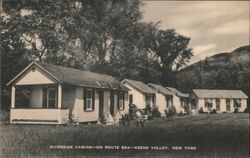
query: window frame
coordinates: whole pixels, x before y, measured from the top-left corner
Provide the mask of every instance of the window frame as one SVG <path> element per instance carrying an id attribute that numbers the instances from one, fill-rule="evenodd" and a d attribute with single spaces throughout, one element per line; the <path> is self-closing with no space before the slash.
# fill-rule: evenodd
<path id="1" fill-rule="evenodd" d="M 118 104 L 119 110 L 124 110 L 124 100 L 125 96 L 124 98 L 125 93 L 121 91 L 119 92 L 118 93 L 118 99 L 117 97 L 118 101 Z"/>
<path id="2" fill-rule="evenodd" d="M 86 102 L 85 108 L 86 106 L 86 111 L 92 111 L 93 109 L 93 90 L 89 88 L 86 89 L 86 95 L 85 93 L 86 97 L 87 98 L 83 98 L 87 100 L 86 101 L 85 104 Z M 89 91 L 91 95 L 89 99 L 88 97 L 88 93 Z M 90 107 L 88 107 L 88 101 L 90 101 Z"/>
<path id="3" fill-rule="evenodd" d="M 226 111 L 231 111 L 231 99 L 230 98 L 226 98 L 225 101 L 226 107 Z M 230 104 L 227 104 L 228 103 Z"/>
<path id="4" fill-rule="evenodd" d="M 240 108 L 242 103 L 241 100 L 242 102 L 241 98 L 236 98 L 234 99 L 233 100 L 233 107 L 236 108 Z M 236 106 L 237 100 L 239 100 L 240 104 Z"/>
<path id="5" fill-rule="evenodd" d="M 54 87 L 48 87 L 47 90 L 47 104 L 46 108 L 49 109 L 53 109 L 57 108 L 57 89 Z M 55 93 L 55 98 L 54 99 L 50 99 L 50 95 L 49 97 L 50 91 L 54 91 Z M 54 101 L 55 105 L 54 108 L 50 108 L 49 105 L 50 101 Z"/>
<path id="6" fill-rule="evenodd" d="M 213 99 L 211 98 L 205 98 L 204 101 L 204 106 L 207 108 L 212 108 L 213 106 Z M 207 101 L 211 100 L 211 105 L 209 105 L 209 102 Z"/>
<path id="7" fill-rule="evenodd" d="M 217 98 L 215 99 L 216 111 L 221 111 L 221 99 L 219 98 Z M 218 103 L 219 103 L 219 104 L 218 105 Z"/>

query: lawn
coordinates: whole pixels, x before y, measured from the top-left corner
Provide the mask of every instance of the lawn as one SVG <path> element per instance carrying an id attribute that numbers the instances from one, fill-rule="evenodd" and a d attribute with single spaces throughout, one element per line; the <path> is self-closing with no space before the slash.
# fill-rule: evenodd
<path id="1" fill-rule="evenodd" d="M 122 157 L 180 157 L 233 157 L 249 157 L 249 114 L 244 113 L 232 114 L 205 114 L 194 116 L 176 117 L 170 120 L 159 119 L 148 121 L 144 128 L 139 128 L 134 125 L 124 127 L 96 125 L 80 125 L 76 126 L 70 125 L 65 126 L 59 125 L 10 125 L 8 122 L 8 114 L 1 112 L 1 157 L 78 157 Z M 118 149 L 75 149 L 84 146 L 100 146 L 104 148 L 109 145 L 112 148 L 126 146 L 143 146 L 137 148 L 149 148 L 148 150 L 144 149 L 128 149 L 124 150 Z M 51 149 L 59 146 L 58 145 L 65 147 L 73 146 L 74 149 Z M 158 146 L 157 150 L 151 150 L 152 146 Z M 189 147 L 196 150 L 187 150 L 182 147 Z M 183 148 L 175 151 L 176 146 Z M 165 150 L 158 150 L 164 147 Z"/>

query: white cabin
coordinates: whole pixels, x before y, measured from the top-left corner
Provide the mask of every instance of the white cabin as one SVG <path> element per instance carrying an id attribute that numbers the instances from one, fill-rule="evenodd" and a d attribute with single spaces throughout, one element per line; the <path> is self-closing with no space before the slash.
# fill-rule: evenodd
<path id="1" fill-rule="evenodd" d="M 138 107 L 136 108 L 142 109 L 146 108 L 146 105 L 148 105 L 153 108 L 155 105 L 155 92 L 149 87 L 142 82 L 141 81 L 137 81 L 129 79 L 125 79 L 120 83 L 122 83 L 130 90 L 129 93 L 129 104 L 134 104 Z"/>
<path id="2" fill-rule="evenodd" d="M 231 113 L 235 111 L 237 109 L 238 112 L 243 112 L 247 107 L 247 100 L 248 98 L 246 94 L 239 90 L 222 90 L 202 89 L 193 89 L 193 91 L 190 97 L 191 101 L 191 106 L 196 108 L 197 112 L 198 111 L 202 109 L 204 113 L 205 112 L 210 112 L 214 110 L 218 113 L 227 112 Z"/>
<path id="3" fill-rule="evenodd" d="M 69 120 L 73 120 L 77 122 L 96 122 L 101 114 L 109 112 L 113 117 L 118 113 L 121 115 L 128 112 L 128 89 L 121 83 L 112 77 L 111 76 L 85 71 L 49 64 L 37 62 L 33 62 L 29 65 L 6 85 L 11 86 L 11 99 L 10 122 L 13 123 L 28 123 L 51 124 L 64 124 L 69 122 Z"/>

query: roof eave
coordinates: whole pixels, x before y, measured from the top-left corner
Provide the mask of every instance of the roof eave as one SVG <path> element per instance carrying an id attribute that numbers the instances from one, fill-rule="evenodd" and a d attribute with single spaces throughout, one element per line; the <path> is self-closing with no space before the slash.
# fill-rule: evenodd
<path id="1" fill-rule="evenodd" d="M 61 81 L 56 77 L 49 72 L 41 66 L 35 62 L 30 63 L 25 69 L 24 69 L 19 73 L 11 80 L 5 85 L 8 86 L 9 86 L 17 79 L 25 72 L 33 65 L 35 65 L 39 67 L 40 68 L 54 79 L 60 83 L 62 84 L 64 82 Z"/>

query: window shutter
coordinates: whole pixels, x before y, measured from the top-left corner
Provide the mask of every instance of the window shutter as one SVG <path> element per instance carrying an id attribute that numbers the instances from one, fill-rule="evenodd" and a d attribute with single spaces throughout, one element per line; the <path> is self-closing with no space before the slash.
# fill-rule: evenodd
<path id="1" fill-rule="evenodd" d="M 87 90 L 86 88 L 83 88 L 83 100 L 84 98 L 83 105 L 83 109 L 85 112 L 87 107 L 86 106 L 86 98 L 87 94 L 86 96 Z"/>
<path id="2" fill-rule="evenodd" d="M 95 89 L 92 89 L 92 109 L 94 112 L 95 108 Z"/>
<path id="3" fill-rule="evenodd" d="M 43 88 L 43 97 L 42 104 L 42 108 L 47 108 L 47 88 Z"/>

